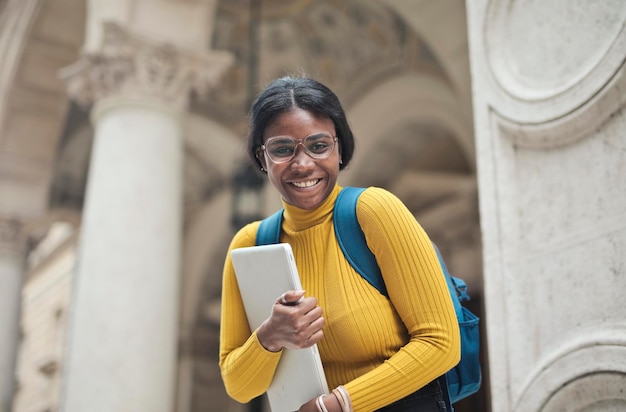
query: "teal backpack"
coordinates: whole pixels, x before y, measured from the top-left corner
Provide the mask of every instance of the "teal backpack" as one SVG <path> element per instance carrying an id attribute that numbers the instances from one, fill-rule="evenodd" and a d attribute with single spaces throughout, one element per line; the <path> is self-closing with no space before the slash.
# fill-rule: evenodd
<path id="1" fill-rule="evenodd" d="M 467 286 L 463 280 L 450 275 L 437 247 L 433 244 L 446 279 L 460 329 L 461 339 L 461 358 L 459 363 L 439 379 L 442 388 L 449 401 L 448 408 L 452 411 L 452 404 L 478 391 L 481 383 L 481 371 L 479 359 L 479 318 L 459 303 L 470 299 L 467 293 Z M 375 257 L 368 247 L 356 215 L 356 209 L 359 196 L 366 189 L 353 187 L 344 187 L 340 193 L 335 203 L 333 221 L 337 240 L 345 257 L 357 272 L 383 295 L 388 297 L 387 291 Z M 281 209 L 261 222 L 256 235 L 256 245 L 279 243 L 283 212 Z"/>

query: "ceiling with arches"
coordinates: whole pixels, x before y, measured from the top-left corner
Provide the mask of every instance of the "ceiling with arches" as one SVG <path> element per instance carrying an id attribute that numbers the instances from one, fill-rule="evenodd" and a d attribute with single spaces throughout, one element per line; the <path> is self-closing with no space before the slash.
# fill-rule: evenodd
<path id="1" fill-rule="evenodd" d="M 349 114 L 370 93 L 382 84 L 404 76 L 425 78 L 426 89 L 432 85 L 451 96 L 453 86 L 435 53 L 401 16 L 381 2 L 366 0 L 350 0 L 339 2 L 331 0 L 308 1 L 268 0 L 263 1 L 231 0 L 217 2 L 212 48 L 233 52 L 235 62 L 205 100 L 194 99 L 191 109 L 192 115 L 212 119 L 242 138 L 245 134 L 248 107 L 259 89 L 271 79 L 287 74 L 307 74 L 321 80 L 337 93 Z M 354 162 L 353 170 L 346 173 L 354 183 L 373 184 L 390 187 L 394 178 L 404 170 L 430 169 L 466 173 L 473 169 L 472 155 L 462 144 L 469 136 L 458 136 L 458 127 L 449 128 L 405 117 L 402 124 L 389 124 L 380 113 L 380 102 L 369 101 L 365 116 L 376 119 L 382 129 L 376 136 L 363 129 L 357 136 L 362 150 L 360 163 L 370 165 L 365 169 Z M 80 207 L 91 141 L 84 138 L 84 133 L 72 134 L 74 130 L 84 130 L 88 117 L 79 107 L 73 106 L 66 120 L 65 132 L 61 140 L 56 172 L 53 184 L 52 200 L 57 206 Z M 200 157 L 194 156 L 195 150 L 186 155 L 186 204 L 195 204 L 209 198 L 228 185 L 228 176 Z M 427 98 L 418 106 L 401 109 L 417 118 L 420 113 L 428 112 Z M 376 145 L 375 150 L 367 149 L 368 141 L 386 141 L 390 135 L 392 140 Z M 447 103 L 454 116 L 462 117 L 464 111 Z M 407 92 L 416 85 L 409 82 L 405 85 Z M 402 92 L 396 84 L 394 93 Z M 64 198 L 72 203 L 63 206 Z M 426 141 L 436 145 L 429 148 Z M 395 96 L 382 96 L 393 100 Z M 358 114 L 353 120 L 358 123 Z"/>
<path id="2" fill-rule="evenodd" d="M 330 0 L 310 1 L 288 1 L 284 0 L 251 2 L 244 0 L 218 2 L 213 39 L 213 48 L 234 52 L 235 64 L 228 72 L 219 88 L 214 90 L 208 104 L 197 103 L 195 109 L 234 123 L 241 122 L 241 114 L 246 112 L 250 101 L 259 90 L 272 79 L 288 74 L 305 74 L 315 77 L 331 87 L 348 107 L 377 83 L 404 72 L 422 72 L 445 79 L 445 72 L 426 43 L 420 39 L 397 14 L 378 1 L 349 0 L 340 2 Z M 251 10 L 250 4 L 257 6 Z"/>

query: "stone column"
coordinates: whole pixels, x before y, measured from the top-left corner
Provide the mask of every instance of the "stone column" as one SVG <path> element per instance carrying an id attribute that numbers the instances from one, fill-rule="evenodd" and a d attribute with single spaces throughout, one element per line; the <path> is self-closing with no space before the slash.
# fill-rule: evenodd
<path id="1" fill-rule="evenodd" d="M 626 287 L 626 118 L 626 2 L 619 0 L 579 2 L 557 1 L 467 0 L 481 218 L 484 246 L 484 282 L 492 406 L 492 411 L 507 412 L 626 410 L 626 307 L 622 293 Z"/>
<path id="2" fill-rule="evenodd" d="M 155 44 L 113 24 L 105 24 L 102 50 L 87 54 L 78 63 L 64 71 L 70 93 L 78 102 L 95 102 L 92 112 L 95 134 L 82 227 L 78 265 L 69 335 L 66 380 L 62 410 L 66 412 L 132 412 L 137 411 L 172 412 L 174 401 L 181 237 L 182 169 L 182 117 L 191 88 L 203 91 L 226 66 L 225 60 L 216 55 L 200 55 L 162 44 Z"/>
<path id="3" fill-rule="evenodd" d="M 15 389 L 15 368 L 19 342 L 19 325 L 22 283 L 25 265 L 25 244 L 21 229 L 21 224 L 14 220 L 0 218 L 0 412 L 7 412 L 11 411 L 11 405 Z"/>

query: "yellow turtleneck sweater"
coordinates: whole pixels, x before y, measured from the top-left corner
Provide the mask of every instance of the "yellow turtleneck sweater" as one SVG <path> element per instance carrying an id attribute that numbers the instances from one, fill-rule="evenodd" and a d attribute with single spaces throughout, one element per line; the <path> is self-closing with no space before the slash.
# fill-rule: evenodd
<path id="1" fill-rule="evenodd" d="M 457 364 L 460 358 L 460 341 L 458 325 L 446 283 L 430 240 L 407 208 L 391 193 L 379 188 L 369 187 L 359 198 L 357 216 L 369 246 L 377 258 L 390 298 L 383 296 L 356 272 L 345 259 L 335 237 L 332 210 L 340 189 L 337 185 L 327 199 L 315 210 L 303 210 L 283 202 L 285 209 L 280 240 L 292 246 L 305 294 L 317 298 L 325 317 L 324 336 L 318 345 L 329 388 L 344 385 L 350 395 L 355 412 L 374 411 L 408 395 L 440 376 Z M 227 393 L 238 401 L 245 402 L 265 392 L 269 385 L 281 354 L 267 351 L 249 329 L 229 253 L 224 266 L 220 344 L 220 366 Z M 232 240 L 229 250 L 254 245 L 259 222 L 254 222 L 241 229 Z"/>

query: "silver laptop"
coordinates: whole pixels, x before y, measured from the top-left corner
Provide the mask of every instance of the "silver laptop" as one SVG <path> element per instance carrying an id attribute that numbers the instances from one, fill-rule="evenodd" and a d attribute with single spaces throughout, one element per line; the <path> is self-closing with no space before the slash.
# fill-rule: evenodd
<path id="1" fill-rule="evenodd" d="M 288 290 L 298 290 L 302 289 L 294 257 L 290 245 L 286 243 L 232 249 L 231 256 L 249 324 L 251 330 L 257 329 L 263 321 L 269 317 L 274 303 L 281 294 Z M 284 349 L 272 382 L 267 391 L 267 395 L 272 412 L 291 412 L 297 410 L 302 404 L 315 397 L 329 392 L 317 346 L 317 344 L 310 348 L 298 350 Z"/>

